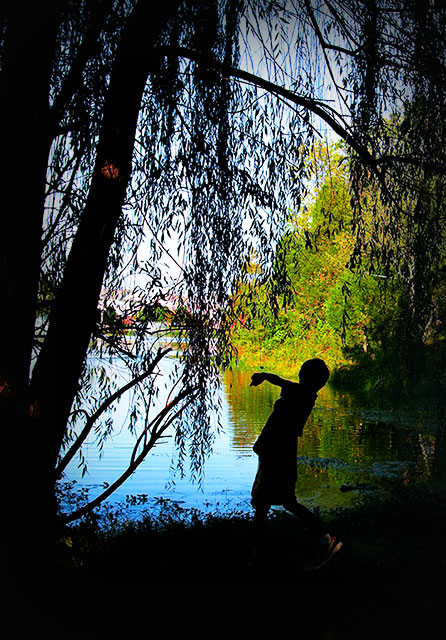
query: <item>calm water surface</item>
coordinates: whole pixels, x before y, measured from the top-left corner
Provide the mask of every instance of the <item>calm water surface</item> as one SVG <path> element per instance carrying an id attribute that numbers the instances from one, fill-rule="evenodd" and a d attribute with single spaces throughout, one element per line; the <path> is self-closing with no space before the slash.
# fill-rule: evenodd
<path id="1" fill-rule="evenodd" d="M 306 425 L 303 437 L 299 440 L 298 457 L 299 478 L 296 493 L 301 501 L 311 507 L 333 508 L 353 504 L 371 492 L 391 490 L 395 484 L 432 481 L 445 466 L 440 437 L 427 427 L 424 418 L 412 415 L 402 416 L 357 405 L 350 395 L 334 391 L 328 386 L 320 392 L 315 408 Z M 108 500 L 113 503 L 123 502 L 127 496 L 146 495 L 148 500 L 142 506 L 134 508 L 134 516 L 142 509 L 156 511 L 169 501 L 185 508 L 193 507 L 205 511 L 250 511 L 250 492 L 257 465 L 257 457 L 251 448 L 263 426 L 278 395 L 278 388 L 267 383 L 255 388 L 249 388 L 250 374 L 244 372 L 226 373 L 222 380 L 223 407 L 221 421 L 222 429 L 215 442 L 213 452 L 206 463 L 201 487 L 192 481 L 186 467 L 186 478 L 181 478 L 175 468 L 171 437 L 156 446 L 133 476 Z M 116 433 L 100 452 L 94 438 L 83 449 L 89 473 L 83 478 L 76 459 L 67 468 L 66 480 L 75 480 L 77 488 L 88 488 L 90 498 L 102 492 L 104 483 L 112 483 L 126 467 L 134 442 L 125 425 L 128 408 L 123 402 L 115 414 Z"/>

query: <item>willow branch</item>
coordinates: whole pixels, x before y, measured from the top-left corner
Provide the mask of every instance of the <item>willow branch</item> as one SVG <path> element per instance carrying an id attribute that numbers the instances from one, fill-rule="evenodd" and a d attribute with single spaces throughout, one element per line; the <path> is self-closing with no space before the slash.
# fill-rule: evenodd
<path id="1" fill-rule="evenodd" d="M 146 378 L 153 373 L 155 367 L 160 361 L 171 349 L 170 347 L 163 350 L 159 349 L 157 354 L 147 370 L 123 386 L 108 397 L 92 415 L 88 418 L 84 427 L 77 438 L 55 470 L 55 477 L 59 478 L 87 438 L 94 424 L 105 411 L 120 397 L 126 392 L 141 382 Z"/>
<path id="2" fill-rule="evenodd" d="M 153 52 L 161 56 L 174 55 L 187 58 L 195 62 L 203 64 L 219 73 L 221 78 L 233 77 L 263 89 L 272 95 L 279 96 L 291 103 L 304 108 L 320 118 L 356 152 L 364 163 L 371 168 L 381 181 L 382 175 L 376 164 L 376 159 L 368 150 L 346 127 L 339 123 L 332 114 L 339 115 L 336 111 L 323 103 L 312 98 L 301 96 L 288 89 L 247 71 L 224 64 L 219 61 L 210 59 L 195 51 L 185 47 L 160 47 Z"/>
<path id="3" fill-rule="evenodd" d="M 138 438 L 135 444 L 131 458 L 131 463 L 133 463 L 137 458 L 136 454 L 141 441 L 149 432 L 151 434 L 148 443 L 152 442 L 154 443 L 160 436 L 164 432 L 165 428 L 158 430 L 158 428 L 169 411 L 185 398 L 189 395 L 194 393 L 197 389 L 186 388 L 176 396 L 173 401 L 166 403 L 166 405 L 151 422 L 147 425 Z"/>
<path id="4" fill-rule="evenodd" d="M 149 452 L 160 438 L 164 432 L 170 425 L 185 409 L 193 400 L 195 396 L 191 395 L 188 400 L 157 432 L 156 438 L 150 438 L 140 453 L 137 457 L 132 456 L 130 463 L 125 471 L 97 497 L 79 509 L 61 518 L 65 525 L 84 516 L 98 506 L 111 495 L 132 475 L 145 458 Z M 172 408 L 188 395 L 192 393 L 191 388 L 180 393 L 175 400 L 166 407 L 158 414 L 157 419 L 163 414 L 161 421 Z"/>
<path id="5" fill-rule="evenodd" d="M 411 165 L 421 168 L 428 169 L 441 174 L 446 174 L 446 165 L 442 163 L 431 162 L 423 158 L 418 158 L 413 156 L 395 155 L 383 155 L 376 159 L 376 165 L 388 165 L 393 163 Z"/>
<path id="6" fill-rule="evenodd" d="M 69 71 L 63 80 L 62 85 L 59 92 L 55 98 L 51 108 L 50 117 L 53 127 L 53 137 L 59 134 L 57 127 L 61 119 L 66 108 L 82 81 L 82 73 L 85 67 L 86 62 L 90 59 L 98 45 L 98 40 L 107 18 L 114 4 L 114 0 L 102 0 L 97 4 L 96 13 L 91 17 L 90 25 L 78 49 L 76 58 L 71 65 Z"/>

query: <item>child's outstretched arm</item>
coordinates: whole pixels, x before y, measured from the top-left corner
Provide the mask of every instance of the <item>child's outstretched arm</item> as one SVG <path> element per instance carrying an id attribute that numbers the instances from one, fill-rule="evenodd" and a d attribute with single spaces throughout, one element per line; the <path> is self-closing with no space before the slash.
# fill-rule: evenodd
<path id="1" fill-rule="evenodd" d="M 250 386 L 257 386 L 266 381 L 282 388 L 286 385 L 291 383 L 290 381 L 272 373 L 262 372 L 257 372 L 251 375 L 251 382 Z"/>

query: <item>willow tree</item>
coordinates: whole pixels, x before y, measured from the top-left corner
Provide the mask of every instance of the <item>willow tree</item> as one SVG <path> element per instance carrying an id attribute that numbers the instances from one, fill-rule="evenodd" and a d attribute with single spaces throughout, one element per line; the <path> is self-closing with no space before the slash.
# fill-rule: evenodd
<path id="1" fill-rule="evenodd" d="M 446 20 L 445 8 L 438 2 L 408 2 L 383 10 L 379 3 L 372 3 L 362 63 L 365 90 L 356 105 L 353 120 L 358 138 L 368 147 L 375 159 L 373 169 L 353 159 L 353 191 L 356 214 L 355 222 L 358 241 L 353 263 L 360 264 L 362 249 L 370 252 L 372 268 L 379 269 L 384 276 L 396 274 L 402 284 L 403 321 L 401 327 L 402 362 L 413 367 L 413 374 L 421 368 L 417 357 L 432 318 L 434 305 L 433 292 L 443 276 L 445 237 L 445 99 L 446 84 L 444 43 Z M 360 193 L 376 193 L 371 224 L 362 214 Z"/>
<path id="2" fill-rule="evenodd" d="M 153 371 L 164 353 L 148 335 L 153 329 L 148 311 L 168 297 L 182 303 L 183 312 L 174 321 L 177 338 L 186 335 L 188 344 L 174 384 L 177 413 L 159 413 L 175 430 L 180 451 L 189 448 L 193 465 L 199 468 L 211 440 L 207 411 L 218 382 L 218 369 L 229 360 L 230 295 L 246 271 L 243 267 L 254 252 L 266 275 L 290 207 L 298 207 L 307 183 L 305 155 L 315 135 L 328 129 L 349 145 L 353 170 L 352 193 L 355 208 L 356 264 L 366 241 L 374 244 L 376 258 L 387 262 L 386 238 L 396 239 L 404 227 L 413 265 L 431 264 L 431 268 L 414 267 L 408 277 L 415 291 L 414 313 L 421 319 L 438 255 L 437 228 L 443 224 L 444 11 L 434 3 L 403 0 L 293 0 L 166 0 L 155 9 L 149 0 L 68 0 L 40 5 L 12 0 L 1 5 L 2 175 L 3 189 L 1 296 L 5 311 L 1 315 L 1 412 L 8 449 L 17 460 L 14 481 L 21 489 L 10 496 L 11 520 L 32 544 L 30 558 L 36 558 L 53 513 L 55 473 L 64 466 L 64 456 L 75 443 L 72 418 L 85 415 L 84 432 L 129 385 L 138 390 L 135 412 L 142 411 L 145 426 L 161 425 L 143 400 L 155 392 Z M 96 399 L 87 362 L 89 349 L 99 347 L 109 355 L 119 355 L 130 371 L 126 385 L 104 384 Z M 98 309 L 128 282 L 129 273 L 138 276 L 133 344 L 121 325 Z M 360 210 L 361 190 L 373 182 L 392 211 L 391 225 L 377 218 L 371 235 L 364 232 Z M 179 270 L 175 276 L 162 265 L 172 246 L 182 248 L 173 257 Z"/>

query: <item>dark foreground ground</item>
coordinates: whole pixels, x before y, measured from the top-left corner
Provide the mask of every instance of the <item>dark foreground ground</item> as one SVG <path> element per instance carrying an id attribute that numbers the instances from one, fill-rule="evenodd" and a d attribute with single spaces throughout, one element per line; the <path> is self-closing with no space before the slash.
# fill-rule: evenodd
<path id="1" fill-rule="evenodd" d="M 344 638 L 446 638 L 446 500 L 441 496 L 424 490 L 403 488 L 388 501 L 374 500 L 358 509 L 333 513 L 329 516 L 330 527 L 345 545 L 330 565 L 310 573 L 304 569 L 314 557 L 314 543 L 293 518 L 285 514 L 275 515 L 270 519 L 264 563 L 254 568 L 249 566 L 252 522 L 248 516 L 211 517 L 186 526 L 182 521 L 167 520 L 161 529 L 149 521 L 103 538 L 81 528 L 66 535 L 61 544 L 47 602 L 46 637 L 82 638 L 137 637 L 184 635 L 210 636 L 249 632 L 285 633 L 297 638 L 340 640 Z M 36 611 L 30 607 L 29 616 L 43 616 L 42 610 Z"/>

